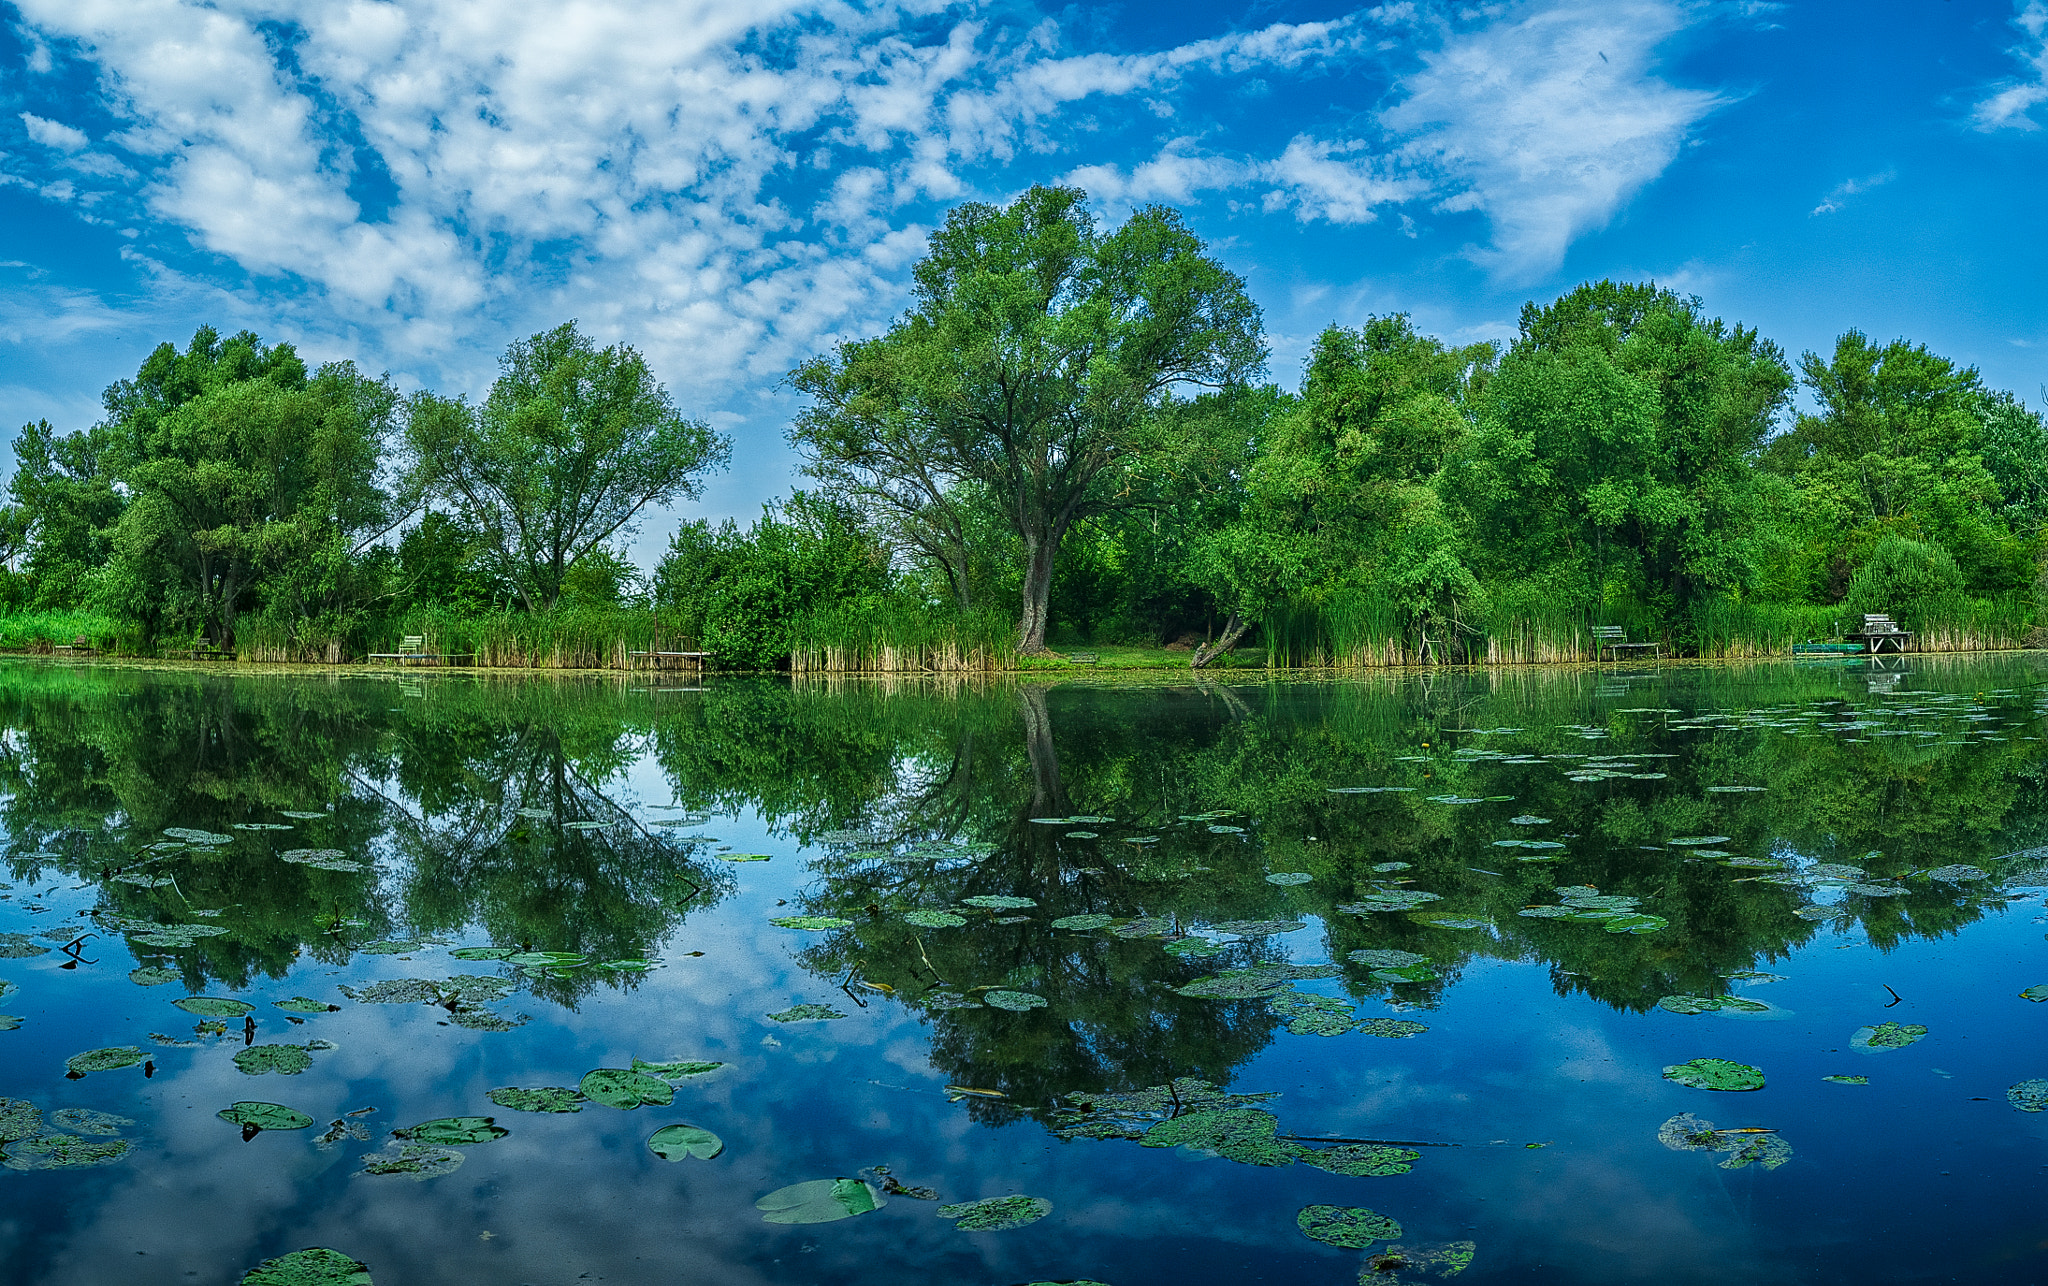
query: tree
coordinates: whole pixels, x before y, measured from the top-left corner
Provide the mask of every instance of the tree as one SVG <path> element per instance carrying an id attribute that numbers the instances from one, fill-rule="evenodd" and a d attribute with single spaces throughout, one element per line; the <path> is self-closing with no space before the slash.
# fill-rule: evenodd
<path id="1" fill-rule="evenodd" d="M 104 427 L 59 436 L 46 419 L 24 426 L 12 445 L 17 468 L 8 486 L 24 525 L 27 548 L 26 571 L 35 584 L 35 601 L 43 608 L 75 604 L 81 583 L 90 572 L 105 565 L 111 556 L 111 531 L 126 502 L 116 487 L 106 451 L 113 437 Z"/>
<path id="2" fill-rule="evenodd" d="M 183 354 L 165 343 L 146 360 L 136 380 L 117 383 L 106 394 L 105 447 L 113 476 L 132 496 L 113 527 L 111 560 L 97 578 L 102 597 L 144 620 L 159 619 L 165 603 L 185 612 L 220 646 L 233 647 L 238 615 L 252 606 L 267 605 L 293 630 L 358 594 L 356 559 L 409 515 L 410 506 L 385 489 L 382 465 L 399 399 L 387 379 L 366 377 L 349 362 L 328 363 L 310 376 L 290 344 L 265 345 L 247 331 L 224 340 L 202 327 Z"/>
<path id="3" fill-rule="evenodd" d="M 501 360 L 501 375 L 480 407 L 423 394 L 414 399 L 406 437 L 419 487 L 460 510 L 476 529 L 501 574 L 513 583 L 530 611 L 555 606 L 571 568 L 617 534 L 629 534 L 631 521 L 644 506 L 697 497 L 702 475 L 728 461 L 730 444 L 706 424 L 683 416 L 635 348 L 621 344 L 599 349 L 570 322 L 511 345 Z"/>
<path id="4" fill-rule="evenodd" d="M 1022 543 L 1025 568 L 1017 643 L 1026 654 L 1045 650 L 1048 600 L 1060 544 L 1077 523 L 1136 503 L 1110 485 L 1147 421 L 1179 388 L 1234 386 L 1264 369 L 1258 312 L 1239 278 L 1216 263 L 1175 211 L 1145 207 L 1112 233 L 1100 233 L 1079 189 L 1038 186 L 1004 208 L 974 202 L 953 209 L 914 271 L 916 305 L 882 337 L 850 343 L 793 371 L 789 382 L 815 400 L 789 434 L 815 477 L 849 488 L 853 497 L 942 530 L 952 522 L 944 507 L 947 488 L 969 481 L 986 486 Z"/>

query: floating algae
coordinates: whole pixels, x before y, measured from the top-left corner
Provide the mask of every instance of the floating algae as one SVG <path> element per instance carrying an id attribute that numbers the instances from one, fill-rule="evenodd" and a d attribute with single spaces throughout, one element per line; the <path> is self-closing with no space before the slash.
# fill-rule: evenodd
<path id="1" fill-rule="evenodd" d="M 1665 1067 L 1662 1076 L 1678 1084 L 1697 1089 L 1733 1092 L 1753 1091 L 1763 1088 L 1766 1079 L 1760 1069 L 1729 1060 L 1716 1058 L 1701 1058 Z"/>
<path id="2" fill-rule="evenodd" d="M 971 1232 L 1000 1231 L 1027 1225 L 1045 1217 L 1053 1208 L 1052 1203 L 1044 1198 L 1024 1196 L 1009 1196 L 939 1206 L 935 1212 L 938 1217 L 954 1220 L 956 1230 Z"/>
<path id="3" fill-rule="evenodd" d="M 779 1023 L 788 1023 L 806 1021 L 817 1021 L 846 1018 L 848 1015 L 826 1004 L 807 1003 L 796 1005 L 786 1010 L 768 1014 L 767 1017 Z"/>
<path id="4" fill-rule="evenodd" d="M 1366 1208 L 1351 1208 L 1323 1205 L 1309 1205 L 1297 1213 L 1297 1225 L 1301 1232 L 1315 1240 L 1348 1249 L 1362 1249 L 1375 1241 L 1392 1239 L 1402 1235 L 1401 1225 L 1395 1220 Z"/>
<path id="5" fill-rule="evenodd" d="M 366 1265 L 338 1251 L 318 1247 L 299 1250 L 264 1261 L 242 1277 L 240 1286 L 372 1286 L 372 1277 Z"/>

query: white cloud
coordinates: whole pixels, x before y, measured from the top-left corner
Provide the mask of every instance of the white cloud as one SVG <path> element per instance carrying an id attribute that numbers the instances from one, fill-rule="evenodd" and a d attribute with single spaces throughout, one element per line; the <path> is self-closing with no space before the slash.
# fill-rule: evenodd
<path id="1" fill-rule="evenodd" d="M 1836 186 L 1810 213 L 1815 216 L 1832 213 L 1841 209 L 1847 200 L 1896 179 L 1896 170 L 1889 170 L 1862 178 L 1851 178 Z"/>
<path id="2" fill-rule="evenodd" d="M 2011 51 L 2026 69 L 2020 77 L 2008 82 L 1978 102 L 1971 116 L 1977 129 L 1988 131 L 2003 128 L 2034 130 L 2041 127 L 2029 114 L 2034 107 L 2048 99 L 2048 0 L 2020 0 L 2014 22 L 2023 35 L 2023 41 Z"/>
<path id="3" fill-rule="evenodd" d="M 1423 54 L 1423 68 L 1400 84 L 1406 96 L 1381 116 L 1386 125 L 1408 136 L 1403 158 L 1448 191 L 1439 210 L 1482 210 L 1493 224 L 1492 247 L 1473 256 L 1510 281 L 1531 280 L 1557 267 L 1572 240 L 1606 224 L 1629 199 L 1666 169 L 1695 125 L 1728 100 L 1712 91 L 1676 87 L 1654 73 L 1657 48 L 1699 18 L 1701 10 L 1665 0 L 1568 1 L 1515 11 L 1483 27 L 1454 34 L 1437 50 Z"/>
<path id="4" fill-rule="evenodd" d="M 87 147 L 90 142 L 89 136 L 82 131 L 70 126 L 23 111 L 18 114 L 24 125 L 31 140 L 43 146 L 64 152 L 77 152 Z"/>

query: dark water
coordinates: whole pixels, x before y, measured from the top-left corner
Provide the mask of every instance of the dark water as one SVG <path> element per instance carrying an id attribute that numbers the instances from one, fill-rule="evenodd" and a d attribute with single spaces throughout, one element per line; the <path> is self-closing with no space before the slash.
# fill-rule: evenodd
<path id="1" fill-rule="evenodd" d="M 234 1282 L 267 1257 L 328 1246 L 392 1283 L 1283 1282 L 1424 1281 L 1491 1282 L 2048 1282 L 2048 1112 L 2017 1111 L 2008 1088 L 2048 1076 L 2048 1008 L 2019 994 L 2048 980 L 2042 658 L 1864 664 L 1380 677 L 1348 683 L 940 688 L 729 681 L 665 692 L 597 680 L 226 677 L 21 662 L 0 670 L 0 816 L 7 838 L 1 957 L 0 1095 L 34 1104 L 0 1171 L 0 1278 L 10 1283 Z M 563 1086 L 639 1061 L 724 1063 L 622 1084 L 672 1102 L 544 1115 L 493 1103 L 494 1089 Z M 460 1167 L 427 1178 L 363 1172 L 407 1157 L 391 1130 L 484 1115 L 509 1134 L 411 1158 Z M 756 1200 L 793 1184 L 842 1178 L 824 1209 L 885 1205 L 828 1223 L 765 1223 Z M 1316 1206 L 1375 1211 L 1400 1226 L 1362 1250 L 1312 1240 L 1297 1215 Z M 1000 1231 L 963 1231 L 937 1207 L 1008 1195 L 1051 1203 L 1042 1219 Z M 1760 1069 L 1760 1091 L 1689 1089 L 1662 1070 L 1704 1057 Z M 312 1118 L 309 1128 L 246 1131 L 216 1115 L 236 1102 L 270 1102 Z M 646 1145 L 659 1128 L 688 1124 L 717 1135 L 718 1155 L 664 1160 Z M 65 1076 L 72 1055 L 132 1045 L 142 1064 Z M 183 996 L 241 999 L 255 1009 L 210 1020 L 172 1005 Z M 41 1169 L 112 1137 L 105 1164 Z M 785 1023 L 767 1017 L 809 1003 L 847 1016 Z M 785 916 L 829 917 L 823 930 L 771 926 Z"/>

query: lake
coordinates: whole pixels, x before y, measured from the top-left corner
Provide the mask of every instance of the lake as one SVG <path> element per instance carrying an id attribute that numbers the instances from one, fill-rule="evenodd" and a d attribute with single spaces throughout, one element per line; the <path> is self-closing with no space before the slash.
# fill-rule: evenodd
<path id="1" fill-rule="evenodd" d="M 1331 680 L 938 684 L 388 673 L 244 675 L 17 660 L 0 664 L 0 1278 L 9 1283 L 759 1283 L 1716 1282 L 2048 1281 L 2048 907 L 2048 665 L 2038 653 L 1817 663 L 1381 674 Z"/>

